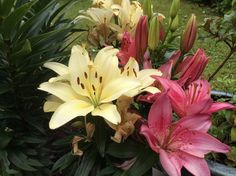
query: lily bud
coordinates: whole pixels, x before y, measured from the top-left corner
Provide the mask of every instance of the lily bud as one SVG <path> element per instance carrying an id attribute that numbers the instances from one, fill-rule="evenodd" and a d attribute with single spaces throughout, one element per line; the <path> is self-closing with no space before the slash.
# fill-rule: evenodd
<path id="1" fill-rule="evenodd" d="M 148 44 L 148 18 L 145 14 L 145 16 L 141 16 L 137 25 L 135 35 L 135 44 L 137 53 L 136 55 L 136 59 L 140 65 L 141 65 L 143 58 L 145 52 L 146 52 Z"/>
<path id="2" fill-rule="evenodd" d="M 172 24 L 170 20 L 170 24 L 171 23 L 170 29 L 172 33 L 176 31 L 179 25 L 179 16 L 178 15 L 173 19 Z"/>
<path id="3" fill-rule="evenodd" d="M 187 52 L 192 48 L 194 43 L 196 39 L 197 31 L 196 17 L 193 13 L 191 17 L 192 18 L 190 18 L 184 31 L 181 38 L 180 48 L 182 52 L 186 53 Z"/>
<path id="4" fill-rule="evenodd" d="M 147 15 L 150 19 L 152 17 L 153 13 L 153 9 L 152 5 L 151 0 L 144 0 L 143 5 L 144 16 L 145 15 Z"/>
<path id="5" fill-rule="evenodd" d="M 177 70 L 179 70 L 180 74 L 179 80 L 177 82 L 182 86 L 186 87 L 194 81 L 198 79 L 199 79 L 205 68 L 207 64 L 209 59 L 206 55 L 203 49 L 198 49 L 194 56 L 192 56 L 186 57 L 178 67 Z"/>
<path id="6" fill-rule="evenodd" d="M 176 17 L 180 7 L 180 0 L 173 0 L 170 10 L 170 16 L 172 20 Z"/>
<path id="7" fill-rule="evenodd" d="M 157 17 L 158 21 L 159 31 L 159 37 L 160 41 L 164 41 L 165 35 L 165 31 L 164 27 L 163 22 L 165 18 L 165 16 L 163 14 L 159 13 L 158 13 Z"/>
<path id="8" fill-rule="evenodd" d="M 159 42 L 159 23 L 157 17 L 158 16 L 155 16 L 151 19 L 150 24 L 150 25 L 148 37 L 148 45 L 151 50 L 155 50 Z"/>

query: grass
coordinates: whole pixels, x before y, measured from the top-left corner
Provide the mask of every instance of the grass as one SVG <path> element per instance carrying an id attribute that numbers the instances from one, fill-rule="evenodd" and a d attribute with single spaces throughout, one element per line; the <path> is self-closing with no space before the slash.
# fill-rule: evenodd
<path id="1" fill-rule="evenodd" d="M 224 43 L 218 43 L 214 40 L 206 37 L 207 33 L 206 33 L 199 27 L 198 34 L 198 38 L 193 49 L 194 52 L 199 48 L 203 48 L 206 52 L 210 59 L 209 63 L 204 73 L 203 77 L 207 79 L 214 71 L 217 67 L 223 60 L 229 51 L 227 47 Z M 225 66 L 216 76 L 211 82 L 213 90 L 219 90 L 234 93 L 236 93 L 236 70 L 235 72 L 236 64 L 236 55 L 234 55 L 228 62 Z M 180 17 L 180 26 L 182 26 L 177 32 L 181 33 L 181 30 L 185 25 L 188 19 L 193 12 L 196 15 L 199 26 L 204 22 L 204 18 L 206 18 L 215 15 L 211 8 L 204 7 L 200 7 L 196 4 L 190 3 L 192 2 L 182 0 L 181 4 L 181 8 L 179 13 Z M 73 19 L 78 14 L 79 10 L 86 9 L 91 5 L 91 1 L 86 0 L 77 0 L 73 7 L 68 11 L 67 16 Z M 152 0 L 154 7 L 155 12 L 163 13 L 167 17 L 172 0 Z M 69 0 L 59 0 L 64 2 Z"/>

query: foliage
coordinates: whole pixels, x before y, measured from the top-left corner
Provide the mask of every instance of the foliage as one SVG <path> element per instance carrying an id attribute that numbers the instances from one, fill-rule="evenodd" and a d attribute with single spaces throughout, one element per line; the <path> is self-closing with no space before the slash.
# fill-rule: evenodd
<path id="1" fill-rule="evenodd" d="M 49 175 L 52 161 L 56 155 L 50 148 L 53 136 L 48 129 L 48 121 L 47 116 L 43 113 L 41 104 L 43 103 L 45 95 L 37 90 L 38 85 L 50 75 L 47 71 L 42 71 L 41 65 L 46 61 L 62 61 L 68 57 L 67 45 L 69 44 L 69 37 L 73 32 L 74 25 L 69 22 L 66 18 L 63 18 L 65 11 L 74 3 L 72 2 L 62 5 L 60 5 L 56 0 L 48 1 L 4 0 L 0 2 L 0 81 L 0 150 L 0 175 Z"/>

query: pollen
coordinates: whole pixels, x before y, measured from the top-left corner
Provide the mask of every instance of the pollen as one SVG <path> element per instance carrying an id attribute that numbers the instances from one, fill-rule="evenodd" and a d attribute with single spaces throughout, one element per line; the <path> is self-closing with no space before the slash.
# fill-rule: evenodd
<path id="1" fill-rule="evenodd" d="M 134 68 L 133 70 L 133 74 L 134 72 L 135 77 L 137 77 L 137 74 Z"/>
<path id="2" fill-rule="evenodd" d="M 88 76 L 86 72 L 85 73 L 84 71 L 84 76 L 87 80 Z"/>
<path id="3" fill-rule="evenodd" d="M 102 76 L 100 76 L 99 81 L 101 84 L 102 82 Z"/>
<path id="4" fill-rule="evenodd" d="M 81 88 L 84 89 L 85 89 L 85 87 L 83 83 L 81 83 Z"/>
<path id="5" fill-rule="evenodd" d="M 77 84 L 80 85 L 80 79 L 81 78 L 77 77 Z"/>

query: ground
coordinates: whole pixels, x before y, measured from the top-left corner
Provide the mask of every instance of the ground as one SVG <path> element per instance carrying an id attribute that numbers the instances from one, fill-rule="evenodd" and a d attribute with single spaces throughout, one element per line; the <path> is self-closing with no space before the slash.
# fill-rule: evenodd
<path id="1" fill-rule="evenodd" d="M 205 71 L 204 76 L 206 78 L 208 78 L 210 74 L 214 72 L 217 67 L 222 61 L 228 53 L 228 47 L 222 43 L 216 43 L 215 39 L 206 38 L 207 34 L 201 28 L 201 24 L 203 24 L 205 18 L 216 15 L 213 9 L 206 7 L 201 7 L 186 0 L 181 0 L 180 19 L 180 25 L 183 26 L 186 22 L 192 13 L 196 14 L 199 27 L 198 34 L 198 39 L 192 51 L 196 51 L 197 48 L 204 48 L 207 54 L 210 58 L 210 61 Z M 235 71 L 236 63 L 236 55 L 234 55 L 228 62 L 225 66 L 216 76 L 212 82 L 212 89 L 234 93 L 236 93 L 236 69 Z M 67 16 L 74 18 L 78 14 L 79 10 L 83 9 L 87 9 L 92 2 L 88 0 L 77 0 L 73 7 L 68 11 Z M 154 10 L 167 16 L 172 0 L 152 0 L 154 6 Z M 64 2 L 69 0 L 59 0 Z"/>

